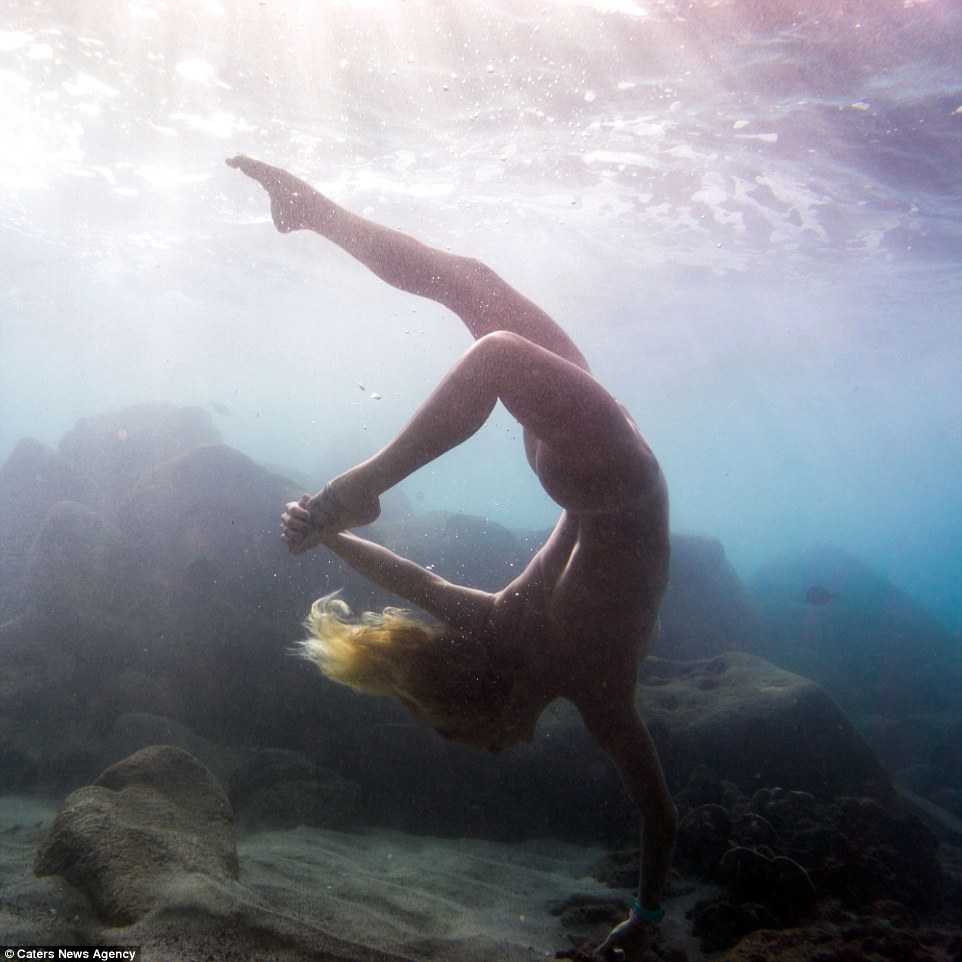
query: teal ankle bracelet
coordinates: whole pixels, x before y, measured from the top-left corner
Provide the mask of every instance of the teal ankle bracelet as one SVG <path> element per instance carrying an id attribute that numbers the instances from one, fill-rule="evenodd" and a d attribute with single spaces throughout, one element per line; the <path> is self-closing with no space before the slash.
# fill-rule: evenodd
<path id="1" fill-rule="evenodd" d="M 641 905 L 639 900 L 635 899 L 630 913 L 637 919 L 653 924 L 657 924 L 661 922 L 665 914 L 665 908 L 660 903 L 655 909 L 651 910 L 646 909 Z"/>

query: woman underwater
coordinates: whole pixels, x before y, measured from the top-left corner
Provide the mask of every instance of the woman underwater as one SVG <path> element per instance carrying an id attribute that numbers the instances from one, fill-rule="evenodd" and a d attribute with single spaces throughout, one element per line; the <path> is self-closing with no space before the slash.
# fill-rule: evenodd
<path id="1" fill-rule="evenodd" d="M 314 603 L 305 651 L 330 677 L 366 691 L 390 694 L 448 738 L 496 751 L 532 739 L 539 715 L 557 697 L 575 704 L 590 734 L 613 761 L 641 817 L 641 859 L 638 895 L 628 918 L 614 928 L 596 952 L 599 957 L 638 959 L 664 912 L 662 902 L 678 820 L 654 745 L 635 705 L 636 668 L 652 642 L 669 571 L 668 491 L 657 461 L 629 413 L 591 376 L 586 360 L 565 332 L 545 313 L 479 261 L 441 251 L 343 209 L 291 173 L 242 155 L 226 161 L 259 183 L 269 194 L 273 219 L 278 231 L 310 230 L 332 241 L 393 287 L 438 301 L 459 317 L 476 340 L 397 436 L 370 459 L 333 479 L 321 493 L 286 505 L 281 534 L 295 555 L 322 544 L 365 577 L 438 619 L 435 627 L 394 609 L 352 621 L 347 606 L 333 595 Z M 346 532 L 379 517 L 379 495 L 476 433 L 499 400 L 523 427 L 527 459 L 548 495 L 563 509 L 555 529 L 524 572 L 495 594 L 453 584 L 384 548 Z"/>

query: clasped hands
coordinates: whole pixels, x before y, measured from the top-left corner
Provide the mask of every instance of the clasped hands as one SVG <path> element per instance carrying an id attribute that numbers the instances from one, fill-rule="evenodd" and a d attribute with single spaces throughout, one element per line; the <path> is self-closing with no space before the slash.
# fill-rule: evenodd
<path id="1" fill-rule="evenodd" d="M 368 524 L 376 520 L 380 513 L 380 504 L 378 498 L 362 497 L 357 504 L 347 503 L 340 493 L 335 494 L 331 481 L 322 491 L 315 495 L 302 494 L 298 500 L 287 503 L 281 517 L 282 540 L 286 542 L 292 554 L 298 555 L 320 544 L 329 542 L 343 530 Z"/>

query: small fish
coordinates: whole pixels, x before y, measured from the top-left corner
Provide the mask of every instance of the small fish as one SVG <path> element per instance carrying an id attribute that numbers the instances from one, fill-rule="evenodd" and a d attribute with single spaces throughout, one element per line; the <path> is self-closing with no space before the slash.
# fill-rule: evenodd
<path id="1" fill-rule="evenodd" d="M 366 389 L 362 382 L 358 382 L 358 387 L 362 392 L 366 391 Z"/>
<path id="2" fill-rule="evenodd" d="M 216 413 L 223 416 L 230 416 L 231 412 L 226 406 L 214 400 L 210 400 L 208 403 L 212 410 Z"/>
<path id="3" fill-rule="evenodd" d="M 822 606 L 828 604 L 836 598 L 837 594 L 832 592 L 820 585 L 812 585 L 807 590 L 805 596 L 805 602 L 809 604 Z"/>

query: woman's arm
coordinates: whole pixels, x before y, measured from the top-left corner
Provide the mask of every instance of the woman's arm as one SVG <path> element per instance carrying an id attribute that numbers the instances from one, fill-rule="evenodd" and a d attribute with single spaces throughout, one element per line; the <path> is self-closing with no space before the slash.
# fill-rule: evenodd
<path id="1" fill-rule="evenodd" d="M 379 586 L 407 600 L 458 631 L 471 632 L 480 630 L 489 615 L 495 596 L 487 592 L 454 584 L 383 546 L 346 532 L 341 532 L 324 540 L 325 545 L 357 572 Z"/>

